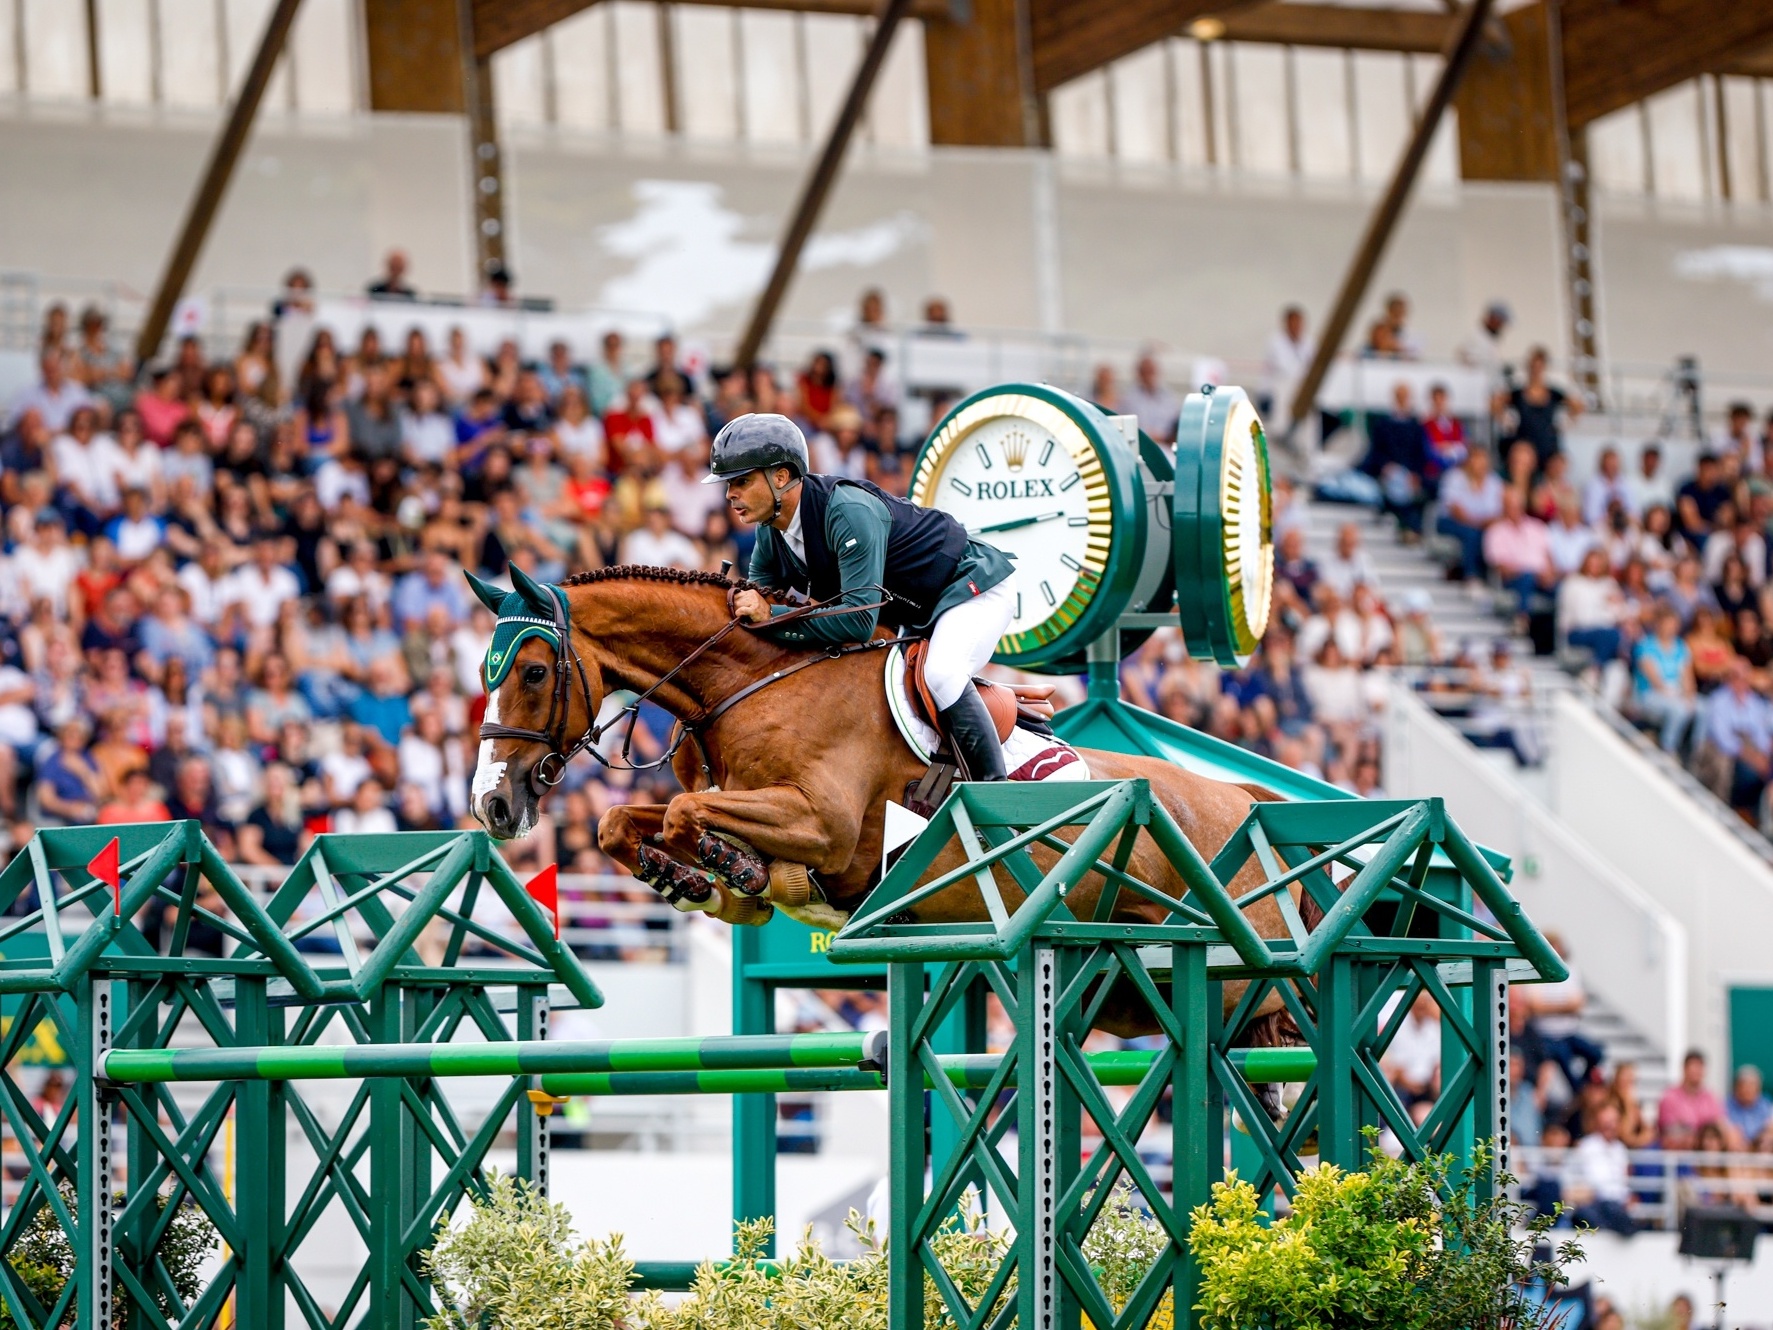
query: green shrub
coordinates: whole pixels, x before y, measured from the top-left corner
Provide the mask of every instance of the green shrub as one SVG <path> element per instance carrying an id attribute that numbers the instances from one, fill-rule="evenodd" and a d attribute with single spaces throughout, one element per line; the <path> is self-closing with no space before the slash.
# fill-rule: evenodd
<path id="1" fill-rule="evenodd" d="M 13 1245 L 6 1262 L 44 1313 L 53 1308 L 75 1271 L 75 1252 L 52 1207 L 44 1203 Z M 188 1307 L 202 1289 L 201 1266 L 218 1241 L 215 1228 L 191 1200 L 185 1199 L 155 1249 L 180 1302 Z M 132 1300 L 120 1285 L 113 1293 L 113 1327 L 123 1328 Z M 162 1318 L 170 1319 L 174 1308 L 166 1290 L 150 1282 L 155 1308 Z M 76 1191 L 70 1183 L 60 1186 L 60 1199 L 77 1224 L 78 1210 Z M 18 1330 L 18 1323 L 0 1298 L 0 1330 Z M 78 1299 L 72 1301 L 60 1325 L 70 1327 L 78 1324 Z M 156 1198 L 157 1213 L 163 1213 L 170 1199 L 163 1194 Z M 123 1193 L 114 1195 L 116 1209 L 120 1212 L 127 1199 Z"/>
<path id="2" fill-rule="evenodd" d="M 1552 1215 L 1527 1220 L 1525 1208 L 1505 1197 L 1485 1198 L 1456 1173 L 1452 1155 L 1412 1164 L 1390 1158 L 1374 1147 L 1365 1172 L 1344 1172 L 1328 1164 L 1300 1175 L 1290 1217 L 1264 1224 L 1255 1188 L 1233 1177 L 1213 1188 L 1213 1200 L 1195 1210 L 1189 1243 L 1201 1266 L 1201 1330 L 1352 1330 L 1360 1326 L 1392 1330 L 1530 1330 L 1551 1324 L 1521 1288 L 1531 1282 L 1561 1283 L 1565 1266 L 1581 1258 L 1580 1247 L 1567 1240 L 1548 1263 L 1535 1262 L 1533 1253 L 1554 1222 Z M 1474 1150 L 1474 1175 L 1489 1167 L 1489 1153 Z"/>

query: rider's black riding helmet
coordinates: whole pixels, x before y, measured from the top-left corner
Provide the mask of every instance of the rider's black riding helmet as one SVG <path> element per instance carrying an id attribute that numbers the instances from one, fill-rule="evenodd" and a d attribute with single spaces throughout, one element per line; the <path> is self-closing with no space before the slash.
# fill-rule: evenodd
<path id="1" fill-rule="evenodd" d="M 786 467 L 792 470 L 797 479 L 806 476 L 811 470 L 806 441 L 798 425 L 781 414 L 751 414 L 731 420 L 719 431 L 712 444 L 711 470 L 702 483 L 722 483 L 754 471 Z"/>

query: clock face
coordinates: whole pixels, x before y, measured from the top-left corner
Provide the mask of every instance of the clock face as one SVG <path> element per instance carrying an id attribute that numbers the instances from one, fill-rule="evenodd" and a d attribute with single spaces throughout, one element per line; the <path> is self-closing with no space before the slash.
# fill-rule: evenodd
<path id="1" fill-rule="evenodd" d="M 1269 462 L 1265 435 L 1257 413 L 1241 389 L 1226 387 L 1188 397 L 1179 426 L 1173 526 L 1178 610 L 1190 652 L 1228 666 L 1243 665 L 1253 653 L 1267 627 L 1270 611 L 1274 560 Z"/>
<path id="2" fill-rule="evenodd" d="M 1119 593 L 1126 566 L 1136 561 L 1140 534 L 1132 529 L 1143 510 L 1123 511 L 1124 478 L 1131 465 L 1118 455 L 1127 448 L 1104 417 L 1087 404 L 1051 389 L 1014 386 L 989 391 L 962 404 L 940 426 L 919 457 L 911 489 L 912 501 L 944 510 L 961 522 L 973 539 L 996 546 L 1014 557 L 1018 595 L 1014 617 L 997 653 L 1008 663 L 1029 666 L 1079 648 L 1105 603 Z"/>

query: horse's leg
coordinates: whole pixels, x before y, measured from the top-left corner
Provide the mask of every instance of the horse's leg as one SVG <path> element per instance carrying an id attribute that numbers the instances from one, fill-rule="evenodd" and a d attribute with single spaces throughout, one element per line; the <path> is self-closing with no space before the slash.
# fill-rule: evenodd
<path id="1" fill-rule="evenodd" d="M 675 909 L 684 912 L 705 912 L 724 922 L 736 924 L 764 923 L 771 913 L 770 906 L 724 888 L 704 870 L 684 863 L 661 847 L 666 807 L 659 805 L 621 805 L 608 810 L 599 823 L 599 843 L 604 853 L 625 867 Z"/>
<path id="2" fill-rule="evenodd" d="M 770 859 L 817 869 L 831 863 L 846 864 L 853 855 L 859 826 L 845 832 L 833 827 L 797 786 L 777 785 L 758 789 L 680 794 L 667 805 L 664 821 L 665 846 L 674 853 L 720 873 L 740 891 L 758 895 L 770 888 Z"/>

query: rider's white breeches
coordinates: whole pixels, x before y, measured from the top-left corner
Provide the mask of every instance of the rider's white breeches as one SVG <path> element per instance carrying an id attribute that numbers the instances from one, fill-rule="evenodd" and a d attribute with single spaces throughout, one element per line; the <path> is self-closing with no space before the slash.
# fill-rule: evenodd
<path id="1" fill-rule="evenodd" d="M 933 627 L 924 676 L 938 710 L 946 710 L 960 698 L 971 678 L 980 672 L 989 661 L 1013 617 L 1017 597 L 1014 573 L 998 585 L 953 607 L 938 618 Z"/>

